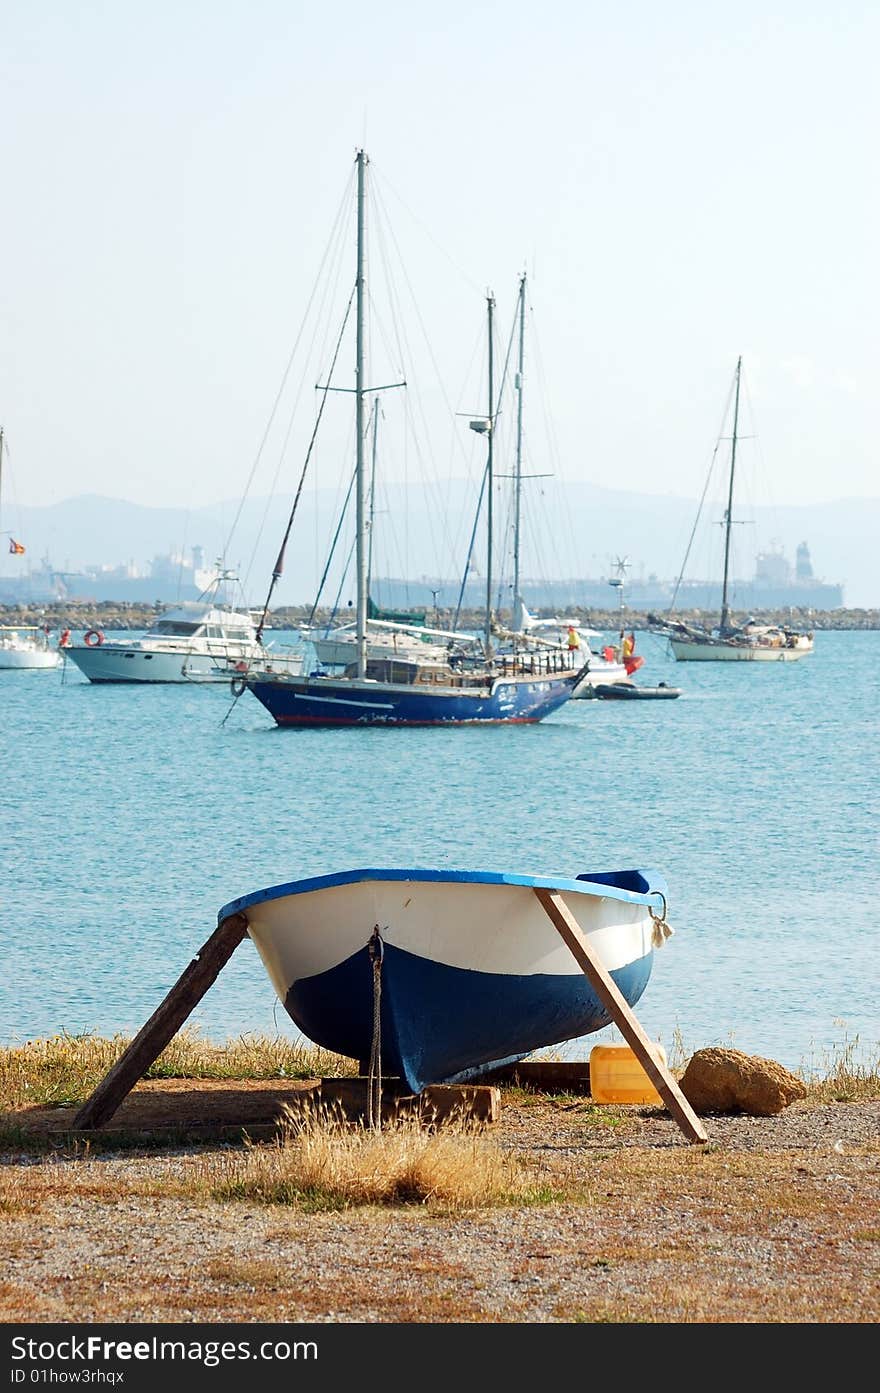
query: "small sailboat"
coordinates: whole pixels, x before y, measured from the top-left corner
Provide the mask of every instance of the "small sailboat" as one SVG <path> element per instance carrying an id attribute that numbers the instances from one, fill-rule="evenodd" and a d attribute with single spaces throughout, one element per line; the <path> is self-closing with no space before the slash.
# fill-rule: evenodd
<path id="1" fill-rule="evenodd" d="M 731 623 L 730 589 L 731 533 L 734 522 L 733 512 L 742 368 L 742 356 L 737 361 L 734 384 L 735 392 L 726 506 L 724 514 L 724 559 L 720 618 L 716 628 L 708 628 L 672 619 L 671 612 L 664 617 L 647 615 L 651 631 L 668 639 L 669 646 L 676 661 L 735 661 L 788 662 L 800 659 L 813 652 L 815 635 L 810 631 L 800 631 L 786 626 L 760 623 L 751 618 L 739 626 Z"/>
<path id="2" fill-rule="evenodd" d="M 432 1083 L 460 1083 L 535 1051 L 594 1033 L 612 1022 L 609 1006 L 583 972 L 554 927 L 539 896 L 548 889 L 561 898 L 597 958 L 631 1008 L 642 997 L 651 975 L 654 953 L 672 931 L 666 922 L 667 884 L 661 873 L 647 868 L 552 876 L 477 870 L 394 868 L 349 870 L 257 889 L 228 903 L 218 913 L 218 925 L 241 913 L 281 1003 L 298 1028 L 314 1043 L 359 1061 L 370 1061 L 380 1048 L 382 1073 L 401 1077 L 415 1093 Z"/>
<path id="3" fill-rule="evenodd" d="M 373 657 L 369 650 L 367 477 L 364 446 L 365 366 L 365 211 L 368 158 L 362 149 L 357 155 L 357 262 L 355 288 L 356 339 L 355 400 L 356 604 L 355 651 L 349 665 L 340 676 L 317 672 L 296 675 L 253 671 L 246 676 L 246 686 L 281 727 L 533 723 L 544 719 L 570 698 L 581 674 L 582 664 L 561 652 L 499 653 L 495 651 L 491 605 L 492 585 L 492 525 L 490 504 L 487 528 L 487 594 L 483 651 L 479 662 L 455 653 L 444 659 L 411 652 L 403 656 Z M 494 297 L 487 296 L 489 353 L 488 416 L 470 424 L 487 438 L 490 498 L 495 405 L 492 350 Z M 291 514 L 273 573 L 273 586 L 281 574 L 285 549 L 293 518 Z M 264 611 L 265 618 L 272 593 L 271 587 Z"/>

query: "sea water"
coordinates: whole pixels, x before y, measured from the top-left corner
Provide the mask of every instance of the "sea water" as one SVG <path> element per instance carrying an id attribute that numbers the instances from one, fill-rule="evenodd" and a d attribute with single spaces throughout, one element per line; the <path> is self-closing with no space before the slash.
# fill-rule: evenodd
<path id="1" fill-rule="evenodd" d="M 101 686 L 89 684 L 69 662 L 61 672 L 0 672 L 0 894 L 0 1045 L 61 1033 L 132 1034 L 145 1022 L 216 925 L 217 909 L 240 894 L 305 876 L 365 866 L 447 867 L 565 875 L 633 867 L 657 867 L 668 879 L 671 937 L 656 955 L 653 974 L 635 1011 L 646 1031 L 672 1059 L 710 1045 L 725 1045 L 818 1073 L 843 1052 L 872 1065 L 879 1055 L 880 917 L 877 898 L 880 704 L 880 632 L 819 632 L 812 656 L 786 664 L 675 663 L 661 639 L 639 633 L 636 648 L 647 658 L 636 682 L 679 686 L 678 700 L 630 702 L 572 701 L 537 726 L 281 730 L 249 691 L 236 701 L 226 685 Z M 244 941 L 190 1019 L 215 1041 L 252 1033 L 297 1037 L 250 942 Z M 613 1026 L 559 1052 L 586 1059 L 593 1044 L 621 1038 Z"/>

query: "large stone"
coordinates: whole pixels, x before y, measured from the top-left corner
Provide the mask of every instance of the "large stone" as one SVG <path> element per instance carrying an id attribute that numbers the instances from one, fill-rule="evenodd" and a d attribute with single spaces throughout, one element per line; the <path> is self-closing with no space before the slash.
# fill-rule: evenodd
<path id="1" fill-rule="evenodd" d="M 697 1113 L 718 1113 L 741 1112 L 757 1116 L 767 1116 L 779 1113 L 791 1103 L 806 1096 L 806 1087 L 800 1079 L 775 1061 L 756 1056 L 749 1056 L 735 1049 L 711 1047 L 696 1052 L 691 1058 L 679 1083 L 682 1093 Z"/>

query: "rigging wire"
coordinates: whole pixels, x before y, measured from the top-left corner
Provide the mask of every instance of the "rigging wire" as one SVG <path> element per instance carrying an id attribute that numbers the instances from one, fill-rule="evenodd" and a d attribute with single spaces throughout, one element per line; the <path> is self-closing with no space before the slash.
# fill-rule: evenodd
<path id="1" fill-rule="evenodd" d="M 741 372 L 741 395 L 744 400 L 743 414 L 749 421 L 752 432 L 751 437 L 742 435 L 737 438 L 741 440 L 750 438 L 754 440 L 758 463 L 757 469 L 751 470 L 754 482 L 753 495 L 755 511 L 760 503 L 768 512 L 771 535 L 776 536 L 783 530 L 776 499 L 769 486 L 770 475 L 766 467 L 761 435 L 746 373 L 744 368 Z M 738 455 L 738 476 L 742 479 L 742 466 Z M 761 504 L 762 499 L 767 500 Z"/>
<path id="2" fill-rule="evenodd" d="M 670 602 L 666 613 L 672 613 L 685 572 L 716 463 L 719 450 L 723 439 L 724 425 L 728 416 L 735 386 L 735 377 L 730 388 L 725 406 L 721 425 L 712 454 L 709 468 L 700 498 L 696 515 L 680 570 L 675 584 Z"/>
<path id="3" fill-rule="evenodd" d="M 286 549 L 294 518 L 298 505 L 312 453 L 317 433 L 329 393 L 333 374 L 356 291 L 355 285 L 351 292 L 330 367 L 327 381 L 322 391 L 320 403 L 295 496 L 275 565 L 256 633 L 256 642 L 261 642 L 270 602 L 276 585 L 282 574 Z"/>
<path id="4" fill-rule="evenodd" d="M 326 316 L 323 331 L 323 340 L 320 351 L 316 353 L 319 326 L 325 318 L 325 307 L 335 299 L 342 276 L 344 241 L 341 235 L 342 221 L 340 216 L 338 228 L 333 230 L 336 237 L 335 260 L 335 270 L 328 274 L 316 316 L 306 363 L 313 361 L 321 363 L 327 355 L 329 331 L 327 326 L 330 316 Z M 290 413 L 275 468 L 270 492 L 266 500 L 251 557 L 252 566 L 264 532 L 293 429 L 306 381 L 305 368 Z"/>
<path id="5" fill-rule="evenodd" d="M 550 572 L 546 558 L 550 557 L 557 571 L 562 554 L 560 540 L 567 541 L 569 556 L 576 558 L 581 547 L 574 530 L 571 511 L 566 505 L 558 482 L 554 492 L 557 500 L 553 521 L 548 520 L 546 503 L 543 510 L 530 506 L 522 509 L 520 543 L 522 555 L 531 554 L 530 567 L 535 577 L 550 585 Z M 545 435 L 544 449 L 549 457 L 550 478 L 562 480 L 563 474 L 552 414 L 549 408 L 547 382 L 536 313 L 529 299 L 529 338 L 536 379 L 540 394 Z M 527 465 L 531 447 L 528 426 L 523 429 L 523 463 Z M 547 491 L 543 483 L 539 487 L 539 498 L 546 499 Z M 566 538 L 561 539 L 560 530 L 565 530 Z M 530 477 L 525 469 L 523 479 Z"/>
<path id="6" fill-rule="evenodd" d="M 535 362 L 550 464 L 555 486 L 549 490 L 555 498 L 555 518 L 552 528 L 551 554 L 558 563 L 559 523 L 561 519 L 570 558 L 571 567 L 577 574 L 583 542 L 575 531 L 572 508 L 567 507 L 564 493 L 567 477 L 557 436 L 555 417 L 550 408 L 548 380 L 538 317 L 531 301 L 529 307 L 532 353 Z M 544 552 L 537 543 L 535 552 L 544 582 L 549 583 L 549 573 L 545 562 L 541 560 Z M 537 520 L 534 509 L 530 511 L 537 537 Z"/>
<path id="7" fill-rule="evenodd" d="M 356 538 L 351 541 L 348 554 L 340 576 L 338 588 L 333 603 L 328 621 L 328 628 L 327 632 L 329 633 L 329 624 L 339 609 L 341 596 L 356 550 Z"/>
<path id="8" fill-rule="evenodd" d="M 471 567 L 476 536 L 488 479 L 488 458 L 484 468 L 470 540 L 465 560 L 453 624 L 453 632 L 457 629 L 463 603 L 464 593 Z M 490 429 L 494 431 L 495 424 L 500 414 L 500 406 L 506 381 L 515 327 L 515 320 L 508 345 L 498 391 L 492 406 Z"/>
<path id="9" fill-rule="evenodd" d="M 226 539 L 223 555 L 227 555 L 237 528 L 278 411 L 297 352 L 308 322 L 314 302 L 321 287 L 326 298 L 326 285 L 323 279 L 324 271 L 332 252 L 339 242 L 344 212 L 350 202 L 354 179 L 352 171 L 346 184 L 300 325 L 277 391 L 241 498 Z M 279 458 L 272 486 L 273 492 L 280 472 L 281 462 Z M 257 541 L 262 534 L 266 516 L 265 510 Z M 297 403 L 302 389 L 301 385 L 297 398 Z M 247 572 L 253 562 L 253 554 Z"/>
<path id="10" fill-rule="evenodd" d="M 392 270 L 388 247 L 393 248 L 400 275 L 407 293 L 450 420 L 455 415 L 434 353 L 432 337 L 428 334 L 390 219 L 386 216 L 381 184 L 374 180 L 373 191 L 373 204 L 377 214 L 376 223 L 377 243 L 388 283 L 390 301 L 397 335 L 401 344 L 400 351 L 407 350 L 406 361 L 415 362 L 415 357 L 402 326 L 401 299 Z M 449 519 L 448 492 L 445 499 L 437 484 L 437 468 L 431 447 L 432 433 L 428 426 L 423 401 L 419 392 L 415 390 L 412 395 L 407 391 L 407 403 L 412 414 L 409 418 L 414 428 L 417 408 L 434 475 L 425 474 L 424 485 L 428 497 L 434 499 L 434 515 L 440 522 L 445 545 L 450 555 L 454 555 Z M 472 464 L 457 434 L 453 432 L 454 443 L 458 445 L 468 477 L 472 477 Z M 420 437 L 414 433 L 413 438 L 417 445 Z"/>
<path id="11" fill-rule="evenodd" d="M 482 478 L 475 516 L 460 586 L 453 629 L 457 627 L 468 577 L 470 572 L 477 531 L 486 487 L 488 467 L 487 462 Z M 492 426 L 493 432 L 502 414 L 502 404 L 506 387 L 517 327 L 516 314 L 513 319 L 492 417 Z M 496 608 L 500 608 L 502 594 L 506 581 L 504 574 L 505 548 L 503 544 L 499 547 L 500 557 Z M 508 510 L 507 519 L 500 530 L 502 537 L 511 527 L 512 491 L 508 491 Z M 497 486 L 500 492 L 500 481 Z"/>
<path id="12" fill-rule="evenodd" d="M 310 459 L 326 401 L 329 394 L 331 380 L 354 299 L 356 286 L 351 291 L 327 378 L 296 493 L 280 549 L 274 566 L 269 588 L 255 635 L 256 644 L 261 644 L 270 602 L 275 587 L 283 571 L 284 558 L 293 522 L 306 476 Z M 225 724 L 246 689 L 246 683 L 242 683 L 241 689 L 233 693 L 233 699 L 220 724 Z"/>
<path id="13" fill-rule="evenodd" d="M 457 631 L 463 602 L 463 597 L 469 571 L 483 499 L 488 478 L 488 461 L 487 459 L 484 469 L 473 525 L 464 572 L 462 578 L 455 613 L 451 627 L 453 631 Z"/>
<path id="14" fill-rule="evenodd" d="M 493 430 L 502 413 L 502 403 L 507 383 L 511 358 L 518 326 L 518 310 L 513 318 L 496 400 L 496 406 L 493 418 Z M 505 573 L 505 565 L 508 558 L 506 546 L 503 541 L 499 547 L 498 586 L 496 594 L 496 610 L 501 608 L 503 590 L 509 585 L 509 580 Z M 512 530 L 513 524 L 512 516 L 515 500 L 514 496 L 515 488 L 506 490 L 507 500 L 507 510 L 506 519 L 499 531 L 500 537 L 513 536 Z M 505 476 L 497 472 L 499 495 L 501 492 L 501 478 Z"/>
<path id="15" fill-rule="evenodd" d="M 429 239 L 456 270 L 468 286 L 478 292 L 480 288 L 454 259 L 445 247 L 440 244 L 434 236 L 429 226 L 422 221 L 412 210 L 392 183 L 383 174 L 383 183 L 417 224 L 425 231 Z"/>
<path id="16" fill-rule="evenodd" d="M 17 536 L 21 537 L 24 527 L 23 516 L 21 506 L 15 493 L 15 480 L 10 475 L 7 468 L 6 477 L 3 481 L 3 492 L 9 492 L 11 482 L 13 494 L 12 506 L 13 510 L 13 524 L 16 528 Z M 0 427 L 0 477 L 3 473 L 3 459 L 5 456 L 8 466 L 12 461 L 12 456 L 5 431 Z M 1 535 L 13 535 L 4 531 Z"/>
<path id="17" fill-rule="evenodd" d="M 352 475 L 329 551 L 326 562 L 307 621 L 307 625 L 311 626 L 314 620 L 317 609 L 320 603 L 320 599 L 332 562 L 336 547 L 345 519 L 346 512 L 356 480 L 356 469 Z M 350 562 L 350 555 L 340 583 L 340 594 Z"/>
<path id="18" fill-rule="evenodd" d="M 246 575 L 247 579 L 254 564 L 274 500 L 282 467 L 284 463 L 307 378 L 306 368 L 309 362 L 321 363 L 327 355 L 333 316 L 327 310 L 327 305 L 335 300 L 342 274 L 347 214 L 352 204 L 355 174 L 353 168 L 347 181 L 315 279 L 297 337 L 290 355 L 248 483 L 249 489 L 275 419 L 293 363 L 310 318 L 314 312 L 311 339 L 305 358 L 306 363 L 287 422 L 267 497 L 254 541 Z M 244 497 L 233 527 L 233 532 L 241 514 L 244 502 Z M 319 349 L 315 347 L 322 334 L 324 339 Z M 320 290 L 320 297 L 315 311 L 315 304 Z M 319 367 L 318 376 L 324 376 Z"/>

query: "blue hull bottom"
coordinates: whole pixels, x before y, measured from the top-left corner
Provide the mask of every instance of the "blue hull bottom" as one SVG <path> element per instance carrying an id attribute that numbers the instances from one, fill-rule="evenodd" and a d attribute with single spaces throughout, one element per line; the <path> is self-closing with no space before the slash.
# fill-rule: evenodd
<path id="1" fill-rule="evenodd" d="M 584 974 L 514 976 L 474 972 L 438 964 L 385 944 L 382 971 L 381 1012 L 382 1073 L 401 1077 L 415 1093 L 429 1084 L 460 1081 L 543 1048 L 598 1031 L 612 1022 Z M 293 983 L 283 1004 L 297 1027 L 316 1044 L 359 1061 L 370 1058 L 373 1032 L 373 974 L 366 947 L 330 971 Z M 611 975 L 630 1006 L 636 1005 L 651 975 L 653 954 L 648 955 Z"/>
<path id="2" fill-rule="evenodd" d="M 539 679 L 497 680 L 488 695 L 465 691 L 438 691 L 426 686 L 384 686 L 379 683 L 361 684 L 352 679 L 319 678 L 277 682 L 255 678 L 246 684 L 280 726 L 435 725 L 473 723 L 532 723 L 542 720 L 569 699 L 578 676 L 572 672 L 562 677 L 555 675 Z"/>

